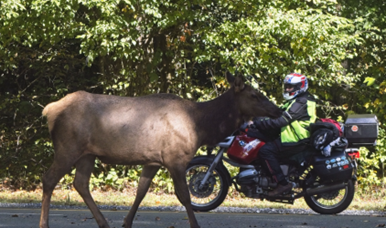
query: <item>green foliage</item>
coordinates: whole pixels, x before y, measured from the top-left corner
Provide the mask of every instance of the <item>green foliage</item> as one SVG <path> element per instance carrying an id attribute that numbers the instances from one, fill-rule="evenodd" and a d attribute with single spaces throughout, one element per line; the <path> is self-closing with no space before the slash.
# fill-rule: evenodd
<path id="1" fill-rule="evenodd" d="M 90 179 L 89 186 L 91 190 L 96 189 L 109 190 L 111 189 L 121 191 L 129 187 L 137 187 L 140 175 L 142 170 L 142 166 L 135 166 L 129 168 L 125 166 L 117 166 L 114 168 L 110 168 L 105 171 L 94 172 L 98 175 L 92 174 Z M 174 186 L 171 178 L 169 173 L 166 169 L 162 167 L 158 172 L 154 178 L 152 182 L 151 189 L 154 192 L 174 193 Z M 76 169 L 72 169 L 71 173 L 65 175 L 59 182 L 62 189 L 72 189 L 74 180 L 75 179 Z"/>
<path id="2" fill-rule="evenodd" d="M 379 139 L 377 140 L 377 144 L 376 148 L 370 148 L 371 150 L 364 148 L 360 148 L 360 153 L 361 157 L 358 161 L 359 166 L 358 171 L 359 176 L 358 177 L 358 182 L 361 188 L 365 190 L 370 190 L 378 186 L 382 186 L 385 184 L 384 167 L 384 163 L 386 160 L 385 134 L 385 129 L 381 129 L 379 135 Z"/>
<path id="3" fill-rule="evenodd" d="M 344 69 L 339 62 L 350 57 L 347 51 L 347 45 L 361 41 L 356 37 L 344 32 L 352 25 L 350 21 L 344 18 L 328 15 L 318 10 L 310 9 L 303 10 L 299 9 L 286 11 L 274 8 L 269 8 L 264 11 L 260 11 L 264 15 L 259 15 L 234 22 L 227 22 L 220 26 L 217 33 L 208 33 L 206 38 L 217 46 L 221 47 L 218 52 L 213 54 L 223 57 L 223 62 L 234 62 L 247 73 L 255 73 L 261 78 L 274 75 L 282 76 L 289 72 L 294 71 L 304 73 L 309 76 L 311 80 L 318 79 L 318 86 L 328 84 L 332 81 L 340 83 L 349 81 L 355 79 L 344 74 Z M 260 16 L 259 21 L 255 18 Z M 266 73 L 261 72 L 265 69 Z M 237 34 L 233 31 L 239 31 Z"/>
<path id="4" fill-rule="evenodd" d="M 15 188 L 32 188 L 39 186 L 41 177 L 52 162 L 53 151 L 45 120 L 41 115 L 42 108 L 47 104 L 77 90 L 125 96 L 137 96 L 159 92 L 173 93 L 188 99 L 202 101 L 212 99 L 223 93 L 228 86 L 222 75 L 227 69 L 258 77 L 258 83 L 252 80 L 252 84 L 277 103 L 282 102 L 281 84 L 284 74 L 295 71 L 306 74 L 310 80 L 310 91 L 318 96 L 318 115 L 344 120 L 348 113 L 376 113 L 381 123 L 385 122 L 386 93 L 384 23 L 386 5 L 376 0 L 320 0 L 300 1 L 296 0 L 274 1 L 261 0 L 243 1 L 152 1 L 146 0 L 134 1 L 34 0 L 5 0 L 0 2 L 0 116 L 0 178 Z M 130 167 L 105 165 L 97 161 L 91 181 L 91 187 L 113 187 L 119 189 L 125 186 L 138 184 L 141 166 Z M 361 163 L 366 169 L 360 171 L 362 183 L 378 183 L 385 147 L 381 138 L 380 143 L 371 153 L 363 152 Z M 154 181 L 156 191 L 172 191 L 172 184 L 165 169 L 161 169 Z M 72 179 L 64 179 L 67 184 Z"/>
<path id="5" fill-rule="evenodd" d="M 153 182 L 153 191 L 155 192 L 159 192 L 174 193 L 174 185 L 172 181 L 172 179 L 169 173 L 166 168 L 161 168 L 158 172 L 156 176 L 154 178 L 152 184 Z"/>

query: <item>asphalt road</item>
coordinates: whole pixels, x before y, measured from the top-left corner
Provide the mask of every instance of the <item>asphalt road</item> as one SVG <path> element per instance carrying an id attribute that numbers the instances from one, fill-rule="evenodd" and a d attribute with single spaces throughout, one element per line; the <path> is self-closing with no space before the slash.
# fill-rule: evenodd
<path id="1" fill-rule="evenodd" d="M 273 227 L 278 228 L 363 228 L 386 227 L 386 217 L 382 216 L 370 215 L 363 216 L 357 215 L 326 215 L 312 214 L 308 215 L 288 214 L 238 213 L 195 213 L 201 228 L 252 228 L 256 227 L 263 228 Z M 173 212 L 139 211 L 133 224 L 133 228 L 189 228 L 186 212 Z M 73 210 L 51 209 L 49 222 L 51 228 L 89 228 L 98 227 L 89 210 L 79 209 Z M 40 209 L 0 208 L 0 228 L 34 228 L 38 227 L 40 214 Z M 124 210 L 112 211 L 106 210 L 102 210 L 109 223 L 111 228 L 116 228 L 121 227 L 123 219 L 129 211 Z"/>

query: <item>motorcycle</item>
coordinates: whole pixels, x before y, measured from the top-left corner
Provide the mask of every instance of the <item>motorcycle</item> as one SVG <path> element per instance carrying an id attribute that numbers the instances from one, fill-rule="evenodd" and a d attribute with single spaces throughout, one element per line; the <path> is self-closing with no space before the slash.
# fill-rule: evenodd
<path id="1" fill-rule="evenodd" d="M 266 143 L 257 138 L 249 137 L 244 131 L 237 131 L 214 147 L 207 150 L 207 155 L 196 156 L 189 164 L 186 171 L 186 177 L 191 197 L 193 210 L 205 212 L 212 210 L 221 205 L 228 193 L 229 188 L 232 184 L 237 191 L 242 193 L 247 197 L 281 203 L 293 204 L 295 200 L 303 197 L 307 205 L 314 211 L 321 214 L 335 214 L 344 211 L 351 203 L 354 197 L 357 168 L 357 160 L 360 156 L 358 148 L 347 147 L 354 144 L 352 138 L 358 138 L 354 133 L 350 135 L 348 130 L 345 135 L 332 147 L 329 156 L 324 155 L 319 151 L 311 148 L 298 154 L 290 159 L 281 162 L 281 168 L 286 178 L 293 186 L 291 191 L 272 197 L 267 194 L 277 186 L 271 175 L 258 156 L 258 150 Z M 238 167 L 238 173 L 232 177 L 224 163 L 225 162 L 234 167 Z M 378 126 L 376 126 L 376 135 L 371 137 L 370 141 L 378 136 Z M 364 146 L 360 142 L 357 146 Z"/>

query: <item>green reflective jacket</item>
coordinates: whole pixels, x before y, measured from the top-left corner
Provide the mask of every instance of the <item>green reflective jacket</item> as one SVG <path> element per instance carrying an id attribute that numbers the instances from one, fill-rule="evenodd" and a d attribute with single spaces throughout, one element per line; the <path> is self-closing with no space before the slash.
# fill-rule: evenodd
<path id="1" fill-rule="evenodd" d="M 296 145 L 307 142 L 310 139 L 309 124 L 314 123 L 317 117 L 316 114 L 316 103 L 314 97 L 307 92 L 305 93 L 299 94 L 299 96 L 294 99 L 287 102 L 282 106 L 282 109 L 288 112 L 291 117 L 290 124 L 285 126 L 281 128 L 281 141 L 284 146 L 291 146 Z"/>

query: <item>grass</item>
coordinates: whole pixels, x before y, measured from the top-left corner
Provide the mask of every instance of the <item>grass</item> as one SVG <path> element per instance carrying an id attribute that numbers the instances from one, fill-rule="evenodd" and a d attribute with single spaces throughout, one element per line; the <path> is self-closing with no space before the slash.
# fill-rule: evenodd
<path id="1" fill-rule="evenodd" d="M 297 199 L 293 205 L 264 201 L 256 199 L 245 198 L 241 194 L 231 191 L 221 206 L 251 208 L 256 208 L 299 209 L 309 209 L 303 199 Z M 386 190 L 382 188 L 378 188 L 371 191 L 357 190 L 353 201 L 347 210 L 367 210 L 384 211 L 386 204 Z M 123 206 L 131 206 L 135 198 L 135 188 L 129 188 L 122 191 L 108 190 L 104 191 L 98 190 L 91 191 L 94 199 L 98 205 Z M 43 190 L 39 189 L 32 191 L 19 190 L 14 191 L 4 188 L 0 188 L 0 203 L 41 203 L 42 191 Z M 142 203 L 141 206 L 182 206 L 174 194 L 162 193 L 156 193 L 153 191 L 149 191 Z M 83 200 L 80 196 L 74 189 L 68 190 L 64 190 L 59 188 L 54 191 L 52 198 L 52 204 L 57 205 L 76 205 L 85 206 Z"/>

